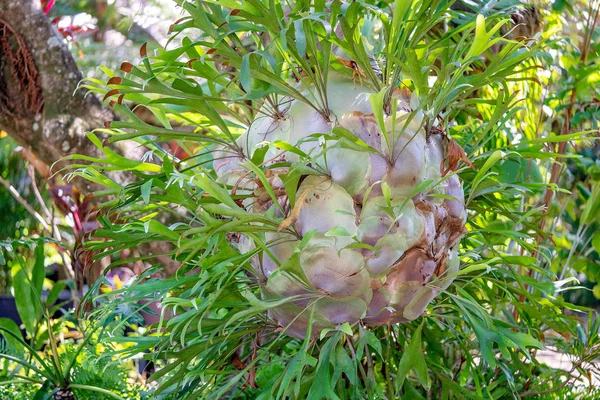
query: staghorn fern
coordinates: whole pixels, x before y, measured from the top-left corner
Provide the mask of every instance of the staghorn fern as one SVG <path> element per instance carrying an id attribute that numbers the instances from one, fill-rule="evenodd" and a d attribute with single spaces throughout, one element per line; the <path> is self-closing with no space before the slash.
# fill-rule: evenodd
<path id="1" fill-rule="evenodd" d="M 568 335 L 575 332 L 575 321 L 559 314 L 541 314 L 541 307 L 557 310 L 565 304 L 555 295 L 554 274 L 541 268 L 535 239 L 541 208 L 532 200 L 542 195 L 545 186 L 536 161 L 553 158 L 540 144 L 582 138 L 582 133 L 566 137 L 539 137 L 529 134 L 517 141 L 509 129 L 511 122 L 525 119 L 519 100 L 535 91 L 535 71 L 544 56 L 536 39 L 522 42 L 501 38 L 501 27 L 508 23 L 507 10 L 484 9 L 485 16 L 451 10 L 449 2 L 288 2 L 252 1 L 179 2 L 185 15 L 170 28 L 182 45 L 151 52 L 143 45 L 139 66 L 124 62 L 119 73 L 108 72 L 109 82 L 89 81 L 85 86 L 104 95 L 124 118 L 99 131 L 105 140 L 89 136 L 107 155 L 92 166 L 81 164 L 74 173 L 104 184 L 114 197 L 106 200 L 102 226 L 86 245 L 101 256 L 154 241 L 173 242 L 172 256 L 182 264 L 176 277 L 152 278 L 161 266 L 153 265 L 132 286 L 109 294 L 98 294 L 100 283 L 86 296 L 107 299 L 105 306 L 92 312 L 91 318 L 115 317 L 114 308 L 143 299 L 160 299 L 164 312 L 153 336 L 113 339 L 137 344 L 120 354 L 132 355 L 147 349 L 167 364 L 153 376 L 160 382 L 156 398 L 391 398 L 428 396 L 447 398 L 500 398 L 528 390 L 536 364 L 523 361 L 539 346 L 546 326 Z M 381 253 L 380 236 L 369 242 L 355 232 L 356 206 L 367 207 L 369 190 L 379 197 L 385 218 L 402 218 L 403 207 L 423 199 L 434 207 L 454 202 L 460 237 L 465 217 L 467 234 L 458 248 L 459 236 L 441 245 L 441 253 L 454 260 L 451 267 L 430 266 L 426 277 L 394 279 L 387 267 L 377 273 L 364 268 L 364 259 Z M 369 177 L 370 153 L 387 151 L 368 142 L 362 131 L 343 124 L 345 114 L 362 113 L 355 126 L 372 124 L 375 131 L 394 140 L 396 128 L 425 143 L 435 131 L 440 140 L 422 167 L 414 170 L 415 184 Z M 327 294 L 314 295 L 328 279 L 306 273 L 325 257 L 307 251 L 312 245 L 336 267 L 339 259 L 358 264 L 346 275 L 362 276 L 355 294 L 339 296 L 333 308 Z M 446 280 L 429 287 L 416 307 L 408 307 L 415 292 L 407 293 L 404 303 L 386 298 L 373 306 L 374 280 L 395 288 L 414 281 L 420 290 L 434 275 Z M 150 148 L 144 160 L 129 160 L 110 152 L 110 143 L 131 139 Z M 347 210 L 334 203 L 307 208 L 295 207 L 318 187 L 322 196 L 347 199 Z M 295 120 L 322 118 L 319 127 L 306 123 L 292 135 L 273 128 L 273 121 L 285 121 L 289 111 Z M 113 169 L 129 170 L 138 180 L 123 188 L 101 173 Z M 134 103 L 153 112 L 159 125 L 142 121 L 131 111 Z M 390 245 L 397 262 L 416 242 L 401 245 L 399 237 Z M 281 251 L 281 231 L 292 236 L 294 242 Z M 336 158 L 340 179 L 325 159 Z M 320 190 L 319 177 L 337 181 Z M 363 95 L 363 109 L 355 108 L 359 93 Z M 166 151 L 165 143 L 178 145 L 177 152 Z M 536 269 L 536 276 L 522 273 L 524 269 Z M 437 292 L 443 293 L 424 310 Z M 109 218 L 110 212 L 118 212 L 119 219 Z M 263 273 L 269 261 L 271 274 Z"/>

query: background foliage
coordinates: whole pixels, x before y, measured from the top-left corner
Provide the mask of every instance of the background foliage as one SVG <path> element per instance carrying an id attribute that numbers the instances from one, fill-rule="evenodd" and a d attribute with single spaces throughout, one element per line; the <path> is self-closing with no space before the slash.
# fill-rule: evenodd
<path id="1" fill-rule="evenodd" d="M 100 344 L 96 327 L 74 318 L 74 308 L 84 287 L 76 283 L 72 262 L 76 252 L 78 220 L 86 211 L 72 189 L 59 175 L 48 178 L 43 166 L 26 146 L 22 146 L 0 129 L 0 245 L 0 398 L 20 399 L 49 398 L 61 387 L 71 386 L 78 399 L 124 398 L 131 399 L 147 398 L 148 388 L 138 370 L 139 362 L 116 360 L 106 356 L 105 346 Z M 164 37 L 156 23 L 160 14 L 169 15 L 170 9 L 161 9 L 160 2 L 112 1 L 41 1 L 51 21 L 67 43 L 85 77 L 97 73 L 97 65 L 118 66 L 117 60 L 138 52 L 139 45 L 147 40 L 160 41 Z M 54 336 L 49 335 L 50 326 Z"/>

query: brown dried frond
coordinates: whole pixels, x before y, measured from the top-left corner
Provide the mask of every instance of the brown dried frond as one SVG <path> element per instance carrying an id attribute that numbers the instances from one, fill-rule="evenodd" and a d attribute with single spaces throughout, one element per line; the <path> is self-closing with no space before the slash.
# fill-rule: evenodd
<path id="1" fill-rule="evenodd" d="M 476 169 L 472 163 L 468 158 L 464 150 L 457 142 L 450 138 L 451 137 L 446 136 L 447 142 L 446 158 L 445 161 L 447 161 L 447 167 L 442 173 L 443 177 L 452 171 L 456 171 L 461 160 L 466 164 L 473 169 Z"/>
<path id="2" fill-rule="evenodd" d="M 353 78 L 353 82 L 356 87 L 356 79 L 358 78 L 360 85 L 363 86 L 362 77 L 366 78 L 366 74 L 354 60 L 346 60 L 339 57 L 337 57 L 337 60 L 343 65 L 347 68 L 351 69 L 352 70 Z"/>
<path id="3" fill-rule="evenodd" d="M 0 115 L 6 115 L 16 117 L 25 117 L 40 113 L 43 106 L 43 99 L 39 74 L 34 62 L 33 58 L 22 37 L 16 32 L 4 21 L 0 19 Z"/>

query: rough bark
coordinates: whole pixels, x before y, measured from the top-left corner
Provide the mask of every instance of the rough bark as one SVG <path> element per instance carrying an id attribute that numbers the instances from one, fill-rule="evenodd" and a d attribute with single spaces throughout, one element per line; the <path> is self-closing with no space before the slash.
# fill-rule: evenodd
<path id="1" fill-rule="evenodd" d="M 110 109 L 105 108 L 95 96 L 85 94 L 85 90 L 76 88 L 83 77 L 62 38 L 42 10 L 39 0 L 0 0 L 0 36 L 11 42 L 11 52 L 19 51 L 32 61 L 33 67 L 11 59 L 10 51 L 3 51 L 0 55 L 0 96 L 3 96 L 4 108 L 0 101 L 0 129 L 5 131 L 25 148 L 46 164 L 51 165 L 69 154 L 85 154 L 91 156 L 98 156 L 102 153 L 86 138 L 85 133 L 104 126 L 105 121 L 113 120 L 114 116 Z M 29 106 L 28 93 L 39 93 L 41 103 Z M 87 182 L 82 189 L 87 192 L 99 188 Z M 18 73 L 24 67 L 29 70 L 27 74 Z"/>

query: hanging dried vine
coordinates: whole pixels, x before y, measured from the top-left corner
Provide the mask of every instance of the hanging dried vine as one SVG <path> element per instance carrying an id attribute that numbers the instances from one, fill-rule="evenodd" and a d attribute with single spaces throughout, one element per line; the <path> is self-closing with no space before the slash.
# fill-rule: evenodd
<path id="1" fill-rule="evenodd" d="M 10 27 L 8 23 L 0 18 L 0 116 L 23 117 L 38 114 L 43 108 L 43 99 L 40 82 L 40 78 L 32 56 L 22 37 Z"/>

